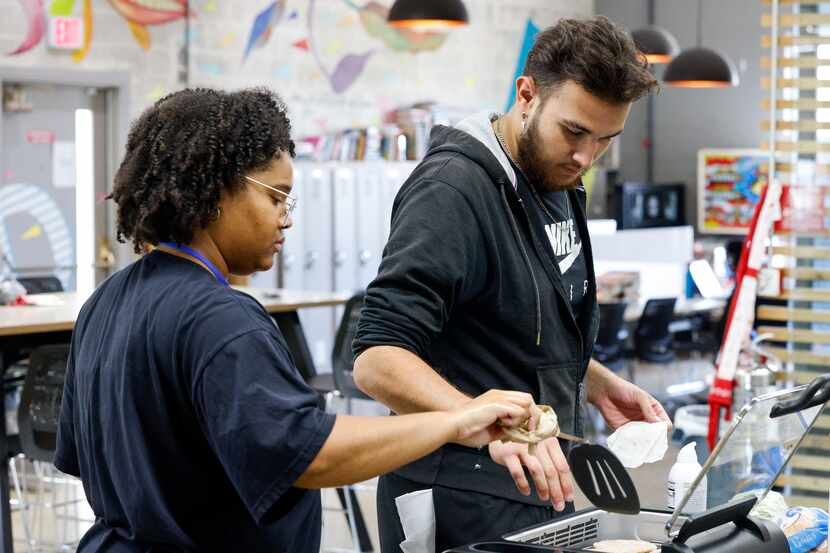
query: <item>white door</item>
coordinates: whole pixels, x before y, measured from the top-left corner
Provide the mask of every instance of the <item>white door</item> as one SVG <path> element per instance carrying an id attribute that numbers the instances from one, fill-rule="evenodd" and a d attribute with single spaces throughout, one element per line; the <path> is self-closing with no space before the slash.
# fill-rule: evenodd
<path id="1" fill-rule="evenodd" d="M 3 81 L 4 108 L 0 116 L 2 131 L 0 161 L 0 251 L 7 261 L 0 271 L 9 271 L 16 277 L 57 276 L 65 290 L 90 289 L 107 274 L 103 271 L 96 272 L 96 244 L 107 235 L 104 197 L 107 178 L 107 91 L 103 89 L 52 84 L 28 84 Z"/>

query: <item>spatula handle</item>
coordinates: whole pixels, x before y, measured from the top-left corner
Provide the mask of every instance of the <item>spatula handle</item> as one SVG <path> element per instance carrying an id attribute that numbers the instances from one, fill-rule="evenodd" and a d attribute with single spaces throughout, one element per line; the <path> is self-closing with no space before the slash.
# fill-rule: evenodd
<path id="1" fill-rule="evenodd" d="M 574 436 L 560 431 L 556 437 L 569 441 L 576 442 L 576 443 L 585 444 L 590 443 L 586 439 Z"/>

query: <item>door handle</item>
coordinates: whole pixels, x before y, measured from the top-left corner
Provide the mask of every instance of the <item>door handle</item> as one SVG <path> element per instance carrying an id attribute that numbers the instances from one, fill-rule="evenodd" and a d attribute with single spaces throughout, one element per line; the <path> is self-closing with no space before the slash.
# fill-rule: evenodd
<path id="1" fill-rule="evenodd" d="M 309 251 L 306 256 L 305 269 L 311 269 L 316 263 L 319 258 L 319 253 L 316 251 Z"/>
<path id="2" fill-rule="evenodd" d="M 341 250 L 335 251 L 334 259 L 334 263 L 336 267 L 340 267 L 344 264 L 348 257 L 346 253 Z"/>

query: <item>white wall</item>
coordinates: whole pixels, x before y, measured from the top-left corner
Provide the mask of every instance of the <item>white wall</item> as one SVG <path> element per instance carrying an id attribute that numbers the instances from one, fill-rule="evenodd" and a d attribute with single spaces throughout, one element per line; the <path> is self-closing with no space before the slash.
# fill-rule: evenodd
<path id="1" fill-rule="evenodd" d="M 180 86 L 179 73 L 182 68 L 180 55 L 184 42 L 184 23 L 181 19 L 167 24 L 149 27 L 151 43 L 149 50 L 144 50 L 133 37 L 126 20 L 106 0 L 92 0 L 92 36 L 91 47 L 85 58 L 79 62 L 73 60 L 72 52 L 47 49 L 45 38 L 27 52 L 17 55 L 7 55 L 23 41 L 29 25 L 18 0 L 0 0 L 0 65 L 7 66 L 65 69 L 80 68 L 87 69 L 129 71 L 131 80 L 131 113 L 136 116 L 145 107 L 163 94 Z M 75 0 L 74 15 L 82 16 L 83 1 Z M 51 0 L 43 0 L 46 10 L 52 4 Z"/>
<path id="2" fill-rule="evenodd" d="M 185 57 L 185 25 L 183 19 L 148 27 L 150 46 L 145 51 L 134 38 L 126 20 L 105 0 L 92 0 L 93 39 L 87 57 L 79 62 L 73 61 L 71 53 L 46 49 L 45 40 L 26 53 L 14 56 L 0 54 L 0 65 L 69 68 L 73 67 L 131 71 L 132 114 L 137 115 L 149 102 L 186 84 L 230 88 L 262 84 L 276 89 L 288 103 L 297 136 L 344 126 L 379 124 L 381 111 L 423 99 L 472 108 L 504 108 L 528 16 L 541 28 L 551 24 L 561 16 L 586 16 L 594 12 L 594 0 L 466 0 L 472 25 L 454 30 L 439 49 L 414 53 L 393 51 L 383 40 L 370 36 L 361 21 L 361 11 L 350 6 L 387 8 L 393 0 L 285 0 L 285 10 L 264 46 L 252 50 L 243 64 L 243 55 L 255 17 L 272 3 L 268 0 L 192 0 L 188 51 Z M 328 73 L 343 56 L 372 52 L 360 76 L 346 90 L 336 94 L 312 54 L 293 45 L 309 37 L 319 55 L 320 63 Z M 0 0 L 0 52 L 11 52 L 24 39 L 28 25 L 20 3 L 14 0 Z M 74 15 L 82 15 L 83 1 L 75 1 Z M 52 0 L 43 0 L 47 11 Z M 309 23 L 309 8 L 314 9 Z"/>

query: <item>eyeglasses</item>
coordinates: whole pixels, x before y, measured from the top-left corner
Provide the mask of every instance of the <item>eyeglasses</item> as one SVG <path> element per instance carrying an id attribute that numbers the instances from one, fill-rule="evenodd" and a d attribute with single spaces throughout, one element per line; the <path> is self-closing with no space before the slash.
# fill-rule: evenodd
<path id="1" fill-rule="evenodd" d="M 246 175 L 244 178 L 271 190 L 283 196 L 284 196 L 285 214 L 282 222 L 285 224 L 289 217 L 296 207 L 297 203 L 297 198 L 281 190 Z"/>

